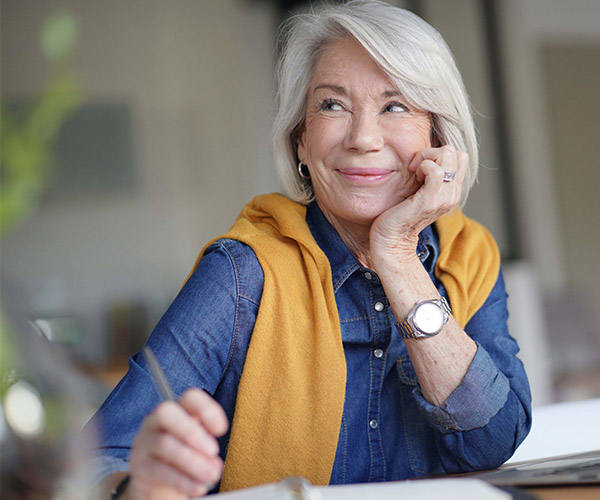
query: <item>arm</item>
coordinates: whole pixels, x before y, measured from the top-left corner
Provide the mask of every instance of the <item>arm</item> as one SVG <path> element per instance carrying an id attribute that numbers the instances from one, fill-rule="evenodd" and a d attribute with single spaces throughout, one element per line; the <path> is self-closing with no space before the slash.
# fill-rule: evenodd
<path id="1" fill-rule="evenodd" d="M 422 150 L 417 153 L 408 168 L 413 171 L 420 186 L 414 194 L 382 214 L 372 224 L 370 234 L 370 250 L 373 268 L 380 277 L 395 316 L 400 320 L 406 317 L 417 301 L 439 298 L 438 292 L 415 253 L 419 233 L 443 214 L 456 207 L 460 199 L 462 184 L 468 163 L 468 155 L 449 146 Z M 477 350 L 476 345 L 455 320 L 451 317 L 438 336 L 422 339 L 409 339 L 405 342 L 425 398 L 432 404 L 442 405 L 451 393 L 461 382 Z M 444 170 L 457 173 L 454 182 L 443 182 Z"/>
<path id="2" fill-rule="evenodd" d="M 254 254 L 241 243 L 229 241 L 212 246 L 155 329 L 148 342 L 157 355 L 176 393 L 181 395 L 188 387 L 198 387 L 219 398 L 219 402 L 224 405 L 228 415 L 232 415 L 235 392 L 221 387 L 237 371 L 228 369 L 246 353 L 240 339 L 247 336 L 239 330 L 252 321 L 254 304 L 247 299 L 255 294 L 240 286 L 238 273 L 251 268 L 258 283 L 260 267 L 253 269 L 252 260 L 258 265 Z M 193 399 L 209 397 L 199 390 L 200 396 L 185 394 L 178 405 L 168 403 L 155 407 L 161 402 L 142 355 L 131 357 L 129 372 L 111 394 L 92 421 L 91 425 L 99 428 L 103 475 L 112 474 L 103 483 L 109 489 L 119 482 L 119 471 L 130 469 L 134 475 L 137 463 L 138 470 L 151 469 L 151 465 L 145 463 L 148 453 L 136 454 L 136 449 L 143 451 L 156 435 L 165 434 L 176 437 L 179 430 L 185 426 L 186 417 L 192 416 L 196 424 L 200 421 L 209 435 L 218 436 L 223 430 L 223 418 L 214 416 L 221 408 L 215 409 L 211 399 L 194 403 Z M 210 439 L 199 436 L 191 440 L 205 450 L 213 471 L 220 471 L 221 459 L 213 453 L 215 449 Z M 216 482 L 214 477 L 203 476 L 202 481 Z M 126 491 L 137 488 L 133 478 Z M 154 475 L 154 479 L 168 476 L 162 473 Z M 224 397 L 223 392 L 233 393 L 233 397 Z M 256 301 L 260 300 L 260 291 L 257 287 Z M 222 445 L 228 440 L 226 436 L 220 440 Z M 197 489 L 189 490 L 196 494 L 202 492 Z M 238 321 L 241 314 L 245 321 Z"/>
<path id="3" fill-rule="evenodd" d="M 462 381 L 477 351 L 477 345 L 465 332 L 451 315 L 448 322 L 437 336 L 424 339 L 404 339 L 405 344 L 418 378 L 421 389 L 425 398 L 434 405 L 443 405 L 448 397 Z M 388 271 L 383 274 L 378 272 L 395 316 L 400 320 L 406 317 L 412 308 L 419 301 L 441 297 L 420 261 L 401 266 L 403 271 Z"/>
<path id="4" fill-rule="evenodd" d="M 421 414 L 435 432 L 434 437 L 443 468 L 447 472 L 460 472 L 495 468 L 507 460 L 526 436 L 531 426 L 531 397 L 526 374 L 522 362 L 516 357 L 519 349 L 517 343 L 509 334 L 507 327 L 508 315 L 503 277 L 500 271 L 497 282 L 485 303 L 469 322 L 465 329 L 469 336 L 476 342 L 477 352 L 462 382 L 447 399 L 444 406 L 435 406 L 427 401 L 417 387 L 414 391 L 414 396 Z"/>
<path id="5" fill-rule="evenodd" d="M 414 391 L 417 404 L 429 427 L 433 429 L 439 459 L 447 473 L 495 467 L 510 457 L 527 433 L 530 425 L 530 398 L 527 380 L 522 364 L 516 357 L 518 347 L 507 331 L 506 295 L 501 274 L 486 302 L 463 330 L 452 317 L 439 335 L 430 338 L 404 341 L 419 382 L 419 387 Z M 423 267 L 414 263 L 415 233 L 427 222 L 434 220 L 457 204 L 466 158 L 452 150 L 445 152 L 434 149 L 418 153 L 411 167 L 415 168 L 423 183 L 415 195 L 382 215 L 372 226 L 372 244 L 380 245 L 373 252 L 379 274 L 397 319 L 404 318 L 417 301 L 439 297 L 438 291 Z M 442 183 L 443 170 L 457 171 L 455 183 Z"/>

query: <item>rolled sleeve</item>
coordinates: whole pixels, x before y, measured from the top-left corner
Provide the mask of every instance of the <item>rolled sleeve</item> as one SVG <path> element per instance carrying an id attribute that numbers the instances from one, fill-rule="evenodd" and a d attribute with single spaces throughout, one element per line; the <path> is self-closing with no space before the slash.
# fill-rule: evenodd
<path id="1" fill-rule="evenodd" d="M 440 432 L 445 433 L 457 431 L 466 431 L 486 426 L 489 422 L 503 407 L 507 400 L 510 387 L 509 382 L 505 375 L 500 372 L 488 353 L 479 343 L 476 353 L 462 382 L 450 395 L 443 406 L 437 406 L 430 403 L 426 400 L 418 386 L 414 389 L 413 394 L 416 399 L 419 409 L 431 426 Z"/>

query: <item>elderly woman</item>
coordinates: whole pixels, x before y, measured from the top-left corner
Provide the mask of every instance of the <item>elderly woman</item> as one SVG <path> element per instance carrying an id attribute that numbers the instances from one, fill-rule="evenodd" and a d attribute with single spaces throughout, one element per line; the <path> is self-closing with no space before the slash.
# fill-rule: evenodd
<path id="1" fill-rule="evenodd" d="M 508 460 L 530 427 L 530 393 L 516 342 L 508 335 L 506 297 L 497 247 L 485 229 L 463 215 L 459 208 L 476 178 L 478 159 L 474 129 L 466 92 L 448 47 L 433 28 L 412 13 L 375 1 L 356 1 L 296 17 L 290 22 L 279 68 L 279 103 L 274 136 L 276 162 L 287 197 L 275 194 L 257 197 L 245 207 L 231 230 L 204 248 L 191 276 L 148 340 L 180 400 L 161 403 L 143 355 L 132 356 L 129 371 L 92 421 L 101 428 L 102 465 L 110 487 L 129 475 L 112 497 L 178 499 L 202 494 L 220 481 L 221 491 L 277 480 L 289 475 L 301 475 L 318 484 L 382 481 L 493 468 Z"/>

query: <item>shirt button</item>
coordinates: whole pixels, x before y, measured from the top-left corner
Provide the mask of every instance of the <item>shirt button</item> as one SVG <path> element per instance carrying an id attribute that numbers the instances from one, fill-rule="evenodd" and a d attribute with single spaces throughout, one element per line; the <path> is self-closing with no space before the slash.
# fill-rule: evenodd
<path id="1" fill-rule="evenodd" d="M 371 273 L 367 271 L 367 272 L 364 273 L 364 277 L 368 280 L 372 280 L 373 278 L 373 277 L 372 273 Z"/>
<path id="2" fill-rule="evenodd" d="M 382 358 L 384 351 L 381 349 L 378 348 L 373 351 L 373 355 L 377 358 Z"/>
<path id="3" fill-rule="evenodd" d="M 373 419 L 371 421 L 370 419 L 369 425 L 372 429 L 376 429 L 378 427 L 378 423 L 377 420 Z"/>
<path id="4" fill-rule="evenodd" d="M 384 307 L 384 304 L 381 302 L 376 302 L 374 306 L 375 310 L 378 312 L 379 312 L 383 311 Z"/>

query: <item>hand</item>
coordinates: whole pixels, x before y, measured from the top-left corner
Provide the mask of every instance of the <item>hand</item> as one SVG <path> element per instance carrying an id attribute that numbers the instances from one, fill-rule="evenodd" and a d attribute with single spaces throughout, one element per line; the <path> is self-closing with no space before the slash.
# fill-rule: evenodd
<path id="1" fill-rule="evenodd" d="M 148 416 L 144 419 L 142 426 L 135 439 L 130 459 L 130 471 L 131 479 L 127 489 L 127 498 L 149 500 L 153 499 L 168 500 L 179 500 L 206 494 L 211 487 L 218 482 L 221 476 L 223 464 L 219 454 L 219 446 L 216 438 L 224 435 L 228 427 L 227 418 L 221 406 L 204 391 L 197 389 L 189 389 L 182 396 L 178 402 L 170 401 L 163 402 Z"/>
<path id="2" fill-rule="evenodd" d="M 460 200 L 463 181 L 467 171 L 469 161 L 468 154 L 449 145 L 437 148 L 429 148 L 418 151 L 406 169 L 414 173 L 417 183 L 416 191 L 397 205 L 387 210 L 375 219 L 371 227 L 370 236 L 371 255 L 375 262 L 389 254 L 407 256 L 414 255 L 419 233 L 441 216 L 456 207 Z M 445 171 L 456 172 L 455 178 L 450 182 L 443 181 Z"/>

